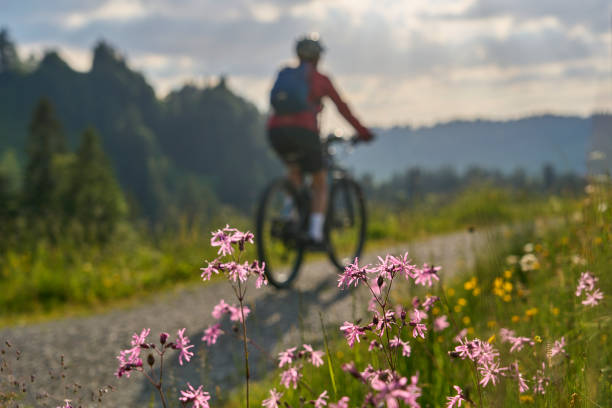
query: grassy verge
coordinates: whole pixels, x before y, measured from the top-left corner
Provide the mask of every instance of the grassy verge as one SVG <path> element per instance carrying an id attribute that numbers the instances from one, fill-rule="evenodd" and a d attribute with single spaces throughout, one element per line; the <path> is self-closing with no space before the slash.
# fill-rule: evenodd
<path id="1" fill-rule="evenodd" d="M 156 242 L 127 228 L 106 248 L 86 247 L 73 242 L 65 242 L 53 245 L 41 242 L 27 249 L 10 250 L 0 256 L 0 325 L 22 323 L 61 316 L 97 312 L 109 307 L 125 305 L 168 289 L 200 280 L 198 270 L 204 259 L 213 259 L 216 253 L 209 245 L 210 231 L 191 229 L 165 234 Z M 481 188 L 465 192 L 449 201 L 433 197 L 411 208 L 391 208 L 378 204 L 369 205 L 368 247 L 381 248 L 392 243 L 405 242 L 415 238 L 469 227 L 514 222 L 573 206 L 575 200 L 544 197 L 526 197 L 520 194 L 488 188 Z M 248 229 L 251 221 L 233 213 L 230 218 L 232 224 Z M 214 224 L 214 228 L 222 227 L 227 218 Z"/>
<path id="2" fill-rule="evenodd" d="M 416 290 L 412 287 L 396 287 L 395 301 L 408 307 L 413 296 L 429 293 L 440 296 L 441 300 L 430 312 L 426 339 L 412 337 L 412 328 L 406 327 L 399 331 L 400 338 L 411 342 L 412 354 L 409 358 L 397 354 L 396 371 L 407 378 L 417 374 L 422 393 L 419 402 L 422 406 L 445 406 L 448 396 L 455 395 L 453 385 L 460 385 L 466 398 L 474 402 L 466 406 L 605 407 L 612 401 L 612 345 L 609 338 L 612 328 L 609 297 L 612 293 L 612 277 L 609 273 L 612 263 L 612 189 L 599 186 L 591 188 L 591 194 L 581 202 L 578 210 L 569 214 L 562 224 L 549 231 L 535 229 L 502 239 L 494 251 L 481 255 L 474 270 L 428 290 Z M 330 359 L 321 368 L 305 367 L 302 380 L 297 389 L 285 389 L 279 382 L 280 370 L 252 387 L 253 400 L 257 402 L 269 397 L 268 390 L 274 388 L 284 392 L 283 400 L 293 406 L 303 406 L 299 398 L 305 398 L 306 404 L 326 389 L 333 403 L 343 396 L 350 396 L 350 406 L 360 406 L 368 389 L 340 367 L 352 361 L 361 372 L 370 363 L 377 369 L 389 368 L 381 353 L 368 351 L 368 341 L 363 340 L 350 349 L 336 327 L 328 327 Z M 478 338 L 496 348 L 500 354 L 498 358 L 502 367 L 509 367 L 494 385 L 478 386 L 483 377 L 467 359 L 451 358 L 448 354 L 459 344 L 453 339 L 462 329 L 468 339 Z M 595 285 L 605 294 L 602 302 L 592 307 L 582 303 L 586 298 L 585 293 L 575 296 L 579 278 L 587 270 L 599 279 Z M 516 337 L 528 338 L 521 350 L 510 351 L 511 346 L 500 334 L 500 328 L 512 330 Z M 239 391 L 222 398 L 223 407 L 239 407 L 241 395 Z M 431 330 L 433 319 L 447 315 L 450 327 L 438 332 Z M 513 364 L 517 365 L 529 389 L 520 393 Z M 565 345 L 562 352 L 553 355 L 554 343 L 563 339 Z M 365 311 L 364 316 L 367 324 L 369 314 Z"/>

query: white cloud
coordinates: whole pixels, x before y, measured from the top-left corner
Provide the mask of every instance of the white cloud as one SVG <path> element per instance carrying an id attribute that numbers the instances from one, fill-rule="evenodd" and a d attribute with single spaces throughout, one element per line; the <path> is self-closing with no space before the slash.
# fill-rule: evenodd
<path id="1" fill-rule="evenodd" d="M 8 13 L 15 22 L 9 21 L 32 50 L 56 46 L 73 66 L 83 70 L 90 65 L 91 56 L 83 48 L 89 47 L 102 36 L 121 49 L 132 66 L 144 72 L 161 96 L 191 79 L 201 84 L 220 74 L 229 74 L 231 87 L 266 111 L 268 92 L 276 69 L 292 56 L 292 43 L 297 36 L 309 31 L 319 31 L 329 50 L 321 67 L 329 71 L 357 113 L 371 123 L 390 124 L 408 121 L 420 123 L 457 116 L 514 115 L 523 110 L 573 110 L 580 112 L 611 105 L 606 93 L 611 41 L 609 33 L 601 28 L 601 18 L 609 25 L 609 5 L 603 0 L 576 2 L 569 0 L 256 0 L 92 0 L 84 1 L 58 0 L 57 8 L 42 0 L 38 0 L 35 19 L 24 9 L 12 5 Z M 331 107 L 323 115 L 328 127 L 335 127 L 342 122 Z"/>
<path id="2" fill-rule="evenodd" d="M 147 15 L 147 10 L 143 4 L 138 0 L 107 0 L 97 8 L 69 13 L 62 18 L 63 22 L 67 28 L 72 29 L 80 28 L 90 23 L 103 20 L 112 21 L 125 21 L 143 17 Z"/>

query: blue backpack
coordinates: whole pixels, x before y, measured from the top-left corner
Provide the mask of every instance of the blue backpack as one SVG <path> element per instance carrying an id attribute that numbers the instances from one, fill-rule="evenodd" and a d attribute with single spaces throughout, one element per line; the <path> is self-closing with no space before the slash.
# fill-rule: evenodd
<path id="1" fill-rule="evenodd" d="M 287 67 L 282 69 L 279 73 L 270 94 L 270 102 L 276 113 L 281 115 L 301 112 L 309 110 L 311 107 L 308 98 L 310 89 L 306 64 L 302 64 L 297 67 Z"/>

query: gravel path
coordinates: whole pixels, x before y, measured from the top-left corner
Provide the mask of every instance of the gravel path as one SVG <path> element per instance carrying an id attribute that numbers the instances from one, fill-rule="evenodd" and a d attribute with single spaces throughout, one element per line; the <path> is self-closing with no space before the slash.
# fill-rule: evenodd
<path id="1" fill-rule="evenodd" d="M 0 329 L 0 340 L 9 339 L 13 345 L 21 351 L 20 361 L 13 365 L 15 377 L 28 379 L 31 373 L 36 375 L 34 382 L 28 385 L 30 391 L 45 392 L 61 398 L 76 398 L 64 389 L 77 382 L 81 387 L 78 394 L 84 396 L 82 406 L 101 406 L 91 400 L 91 392 L 102 386 L 111 385 L 116 389 L 104 396 L 102 406 L 123 407 L 143 407 L 153 399 L 153 390 L 138 372 L 130 378 L 116 379 L 113 375 L 119 349 L 127 347 L 132 333 L 149 326 L 155 340 L 161 331 L 174 333 L 185 326 L 197 353 L 191 363 L 179 368 L 174 355 L 170 358 L 168 381 L 182 388 L 187 381 L 203 385 L 214 394 L 214 385 L 219 384 L 223 389 L 240 382 L 242 358 L 240 343 L 230 335 L 223 336 L 218 343 L 207 350 L 200 341 L 203 329 L 213 322 L 210 312 L 221 298 L 232 304 L 233 294 L 226 281 L 206 286 L 194 286 L 164 294 L 144 304 L 85 318 L 73 318 L 25 326 Z M 360 304 L 367 294 L 359 291 L 341 291 L 336 288 L 336 270 L 325 260 L 305 264 L 292 290 L 278 291 L 272 288 L 249 289 L 246 300 L 254 310 L 248 321 L 249 337 L 274 354 L 283 347 L 305 341 L 320 346 L 320 311 L 330 331 L 337 329 L 337 323 L 359 317 L 355 305 Z M 493 238 L 487 230 L 473 233 L 463 232 L 439 236 L 390 249 L 390 253 L 409 252 L 414 262 L 432 262 L 443 267 L 442 276 L 449 275 L 473 265 L 475 252 L 485 250 Z M 257 379 L 269 369 L 269 362 L 257 350 L 253 349 L 252 374 Z M 49 370 L 58 371 L 61 354 L 66 356 L 65 378 L 50 379 Z M 376 255 L 385 255 L 380 252 L 367 252 L 364 261 L 374 262 Z M 46 399 L 48 405 L 55 408 L 54 400 Z M 229 323 L 224 322 L 226 332 L 231 331 Z M 45 406 L 41 400 L 35 406 Z"/>

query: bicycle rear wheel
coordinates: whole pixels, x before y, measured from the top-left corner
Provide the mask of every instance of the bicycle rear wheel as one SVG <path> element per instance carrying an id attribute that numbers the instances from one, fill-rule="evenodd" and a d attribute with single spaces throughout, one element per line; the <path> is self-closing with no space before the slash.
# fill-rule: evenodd
<path id="1" fill-rule="evenodd" d="M 300 237 L 305 218 L 296 189 L 286 179 L 281 179 L 270 184 L 263 194 L 257 214 L 256 227 L 256 240 L 259 260 L 265 262 L 265 272 L 270 283 L 277 288 L 283 288 L 288 287 L 297 275 L 302 261 L 304 252 L 303 243 Z"/>
<path id="2" fill-rule="evenodd" d="M 355 258 L 360 256 L 364 245 L 366 233 L 366 213 L 365 200 L 360 186 L 353 180 L 346 178 L 342 178 L 333 182 L 329 198 L 328 210 L 326 218 L 325 232 L 328 245 L 328 255 L 333 264 L 341 270 L 347 265 L 353 262 Z"/>

